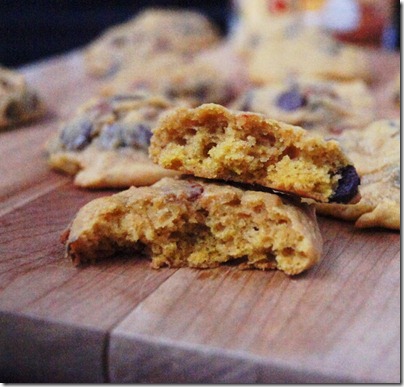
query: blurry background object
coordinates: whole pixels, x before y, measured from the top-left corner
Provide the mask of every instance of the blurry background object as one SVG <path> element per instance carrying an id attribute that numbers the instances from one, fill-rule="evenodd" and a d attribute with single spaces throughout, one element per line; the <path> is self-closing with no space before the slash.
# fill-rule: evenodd
<path id="1" fill-rule="evenodd" d="M 286 15 L 298 17 L 304 24 L 319 26 L 333 33 L 338 39 L 346 42 L 364 45 L 383 46 L 389 48 L 399 48 L 400 23 L 400 0 L 233 0 L 233 8 L 237 17 L 237 22 L 241 24 L 244 32 L 253 29 L 264 29 L 278 19 Z"/>
<path id="2" fill-rule="evenodd" d="M 383 38 L 388 30 L 391 36 L 391 34 L 399 35 L 399 25 L 394 26 L 395 20 L 395 12 L 397 12 L 397 5 L 399 5 L 399 0 L 356 0 L 357 4 L 358 22 L 350 29 L 343 31 L 334 28 L 337 37 L 341 40 L 348 42 L 359 43 L 365 45 L 374 45 L 379 46 L 384 43 Z M 389 44 L 388 48 L 392 48 L 396 47 L 395 42 Z M 340 0 L 337 1 L 333 0 L 332 3 L 339 3 Z"/>
<path id="3" fill-rule="evenodd" d="M 124 22 L 146 7 L 164 7 L 196 9 L 204 13 L 220 28 L 221 32 L 226 33 L 229 0 L 218 1 L 210 0 L 116 0 L 112 1 L 98 0 L 87 1 L 83 0 L 0 0 L 0 63 L 6 66 L 17 66 L 57 54 L 61 54 L 89 43 L 110 26 Z"/>

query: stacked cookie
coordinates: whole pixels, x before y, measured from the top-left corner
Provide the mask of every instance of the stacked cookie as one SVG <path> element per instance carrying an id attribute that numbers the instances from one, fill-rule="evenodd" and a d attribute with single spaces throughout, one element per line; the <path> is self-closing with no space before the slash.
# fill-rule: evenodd
<path id="1" fill-rule="evenodd" d="M 90 202 L 79 211 L 65 235 L 66 255 L 76 264 L 90 262 L 122 252 L 143 253 L 151 256 L 152 266 L 210 268 L 231 262 L 242 268 L 277 269 L 294 276 L 312 267 L 321 259 L 322 241 L 315 212 L 354 222 L 356 227 L 378 227 L 398 229 L 400 225 L 399 121 L 382 121 L 372 124 L 376 120 L 374 99 L 368 84 L 371 80 L 371 74 L 363 49 L 342 44 L 320 28 L 306 26 L 294 17 L 281 17 L 276 22 L 236 29 L 226 38 L 221 38 L 209 20 L 195 12 L 152 9 L 145 11 L 126 23 L 109 30 L 83 51 L 87 74 L 103 80 L 99 94 L 78 109 L 71 119 L 61 124 L 58 132 L 47 144 L 49 164 L 53 168 L 75 176 L 75 185 L 88 188 L 130 188 L 117 194 Z"/>
<path id="2" fill-rule="evenodd" d="M 300 196 L 314 201 L 346 203 L 357 199 L 359 179 L 352 164 L 346 157 L 336 142 L 312 136 L 303 129 L 269 119 L 257 114 L 229 110 L 219 105 L 206 104 L 196 108 L 178 108 L 163 116 L 153 133 L 149 150 L 152 160 L 162 167 L 187 175 L 181 179 L 165 178 L 150 187 L 135 188 L 91 202 L 79 211 L 66 236 L 67 255 L 77 264 L 113 255 L 120 251 L 147 251 L 151 256 L 153 266 L 206 268 L 233 261 L 239 263 L 243 268 L 278 269 L 290 275 L 298 274 L 314 265 L 321 258 L 322 242 L 313 207 L 299 201 Z"/>

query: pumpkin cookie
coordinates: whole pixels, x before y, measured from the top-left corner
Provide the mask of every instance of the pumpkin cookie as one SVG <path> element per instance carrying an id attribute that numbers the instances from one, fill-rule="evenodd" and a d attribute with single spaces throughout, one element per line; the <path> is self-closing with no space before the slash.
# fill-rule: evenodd
<path id="1" fill-rule="evenodd" d="M 110 28 L 84 50 L 85 65 L 89 74 L 95 76 L 106 76 L 117 72 L 128 62 L 137 62 L 146 58 L 151 61 L 160 54 L 169 53 L 178 55 L 191 54 L 213 45 L 219 40 L 218 32 L 212 23 L 203 15 L 195 11 L 163 9 L 156 8 L 143 11 L 127 22 Z"/>
<path id="2" fill-rule="evenodd" d="M 196 56 L 192 57 L 180 57 L 170 54 L 164 54 L 157 57 L 152 61 L 143 65 L 128 66 L 114 77 L 102 89 L 102 94 L 107 95 L 143 89 L 172 98 L 185 100 L 192 106 L 197 106 L 203 103 L 213 102 L 226 105 L 235 100 L 240 94 L 244 86 L 237 73 L 224 70 L 222 66 L 212 62 L 209 57 Z"/>
<path id="3" fill-rule="evenodd" d="M 240 268 L 279 269 L 290 275 L 301 273 L 319 261 L 322 249 L 322 239 L 312 207 L 305 205 L 295 205 L 275 194 L 245 190 L 222 184 L 212 183 L 196 179 L 184 180 L 165 178 L 150 187 L 131 188 L 115 195 L 94 200 L 86 205 L 79 211 L 66 234 L 66 255 L 76 264 L 83 263 L 113 256 L 118 252 L 133 253 L 145 252 L 151 255 L 152 267 L 157 268 L 165 266 L 180 267 L 211 268 L 230 261 L 238 262 Z"/>
<path id="4" fill-rule="evenodd" d="M 245 183 L 282 191 L 323 202 L 350 202 L 355 198 L 358 192 L 359 179 L 351 161 L 346 157 L 336 141 L 325 141 L 319 136 L 314 136 L 301 128 L 266 118 L 260 114 L 230 110 L 215 104 L 205 104 L 193 109 L 180 108 L 171 112 L 161 120 L 152 137 L 149 153 L 153 161 L 165 168 L 200 177 Z"/>
<path id="5" fill-rule="evenodd" d="M 382 120 L 374 123 L 364 130 L 347 131 L 339 139 L 343 148 L 354 162 L 361 179 L 361 184 L 360 188 L 361 198 L 359 202 L 353 205 L 331 204 L 316 204 L 318 213 L 356 222 L 355 226 L 360 228 L 381 227 L 400 230 L 400 126 L 399 120 Z"/>
<path id="6" fill-rule="evenodd" d="M 6 127 L 19 124 L 25 122 L 30 121 L 41 116 L 44 112 L 44 107 L 36 91 L 29 87 L 24 76 L 16 71 L 0 67 L 0 129 Z"/>
<path id="7" fill-rule="evenodd" d="M 176 101 L 145 93 L 137 93 L 116 95 L 108 98 L 98 98 L 92 100 L 80 107 L 73 118 L 61 126 L 57 135 L 48 142 L 47 147 L 49 165 L 53 168 L 75 176 L 75 185 L 91 188 L 115 188 L 128 187 L 132 185 L 147 185 L 155 182 L 164 176 L 175 174 L 152 163 L 149 158 L 147 152 L 153 129 L 159 117 L 167 111 L 179 105 Z"/>
<path id="8" fill-rule="evenodd" d="M 284 81 L 292 77 L 302 76 L 301 77 L 344 81 L 356 79 L 370 80 L 370 73 L 365 53 L 360 48 L 340 43 L 325 32 L 316 28 L 293 26 L 285 28 L 282 36 L 262 37 L 251 52 L 247 62 L 248 70 L 251 79 L 255 84 L 262 85 Z"/>
<path id="9" fill-rule="evenodd" d="M 327 138 L 340 134 L 347 129 L 362 128 L 374 121 L 375 117 L 374 101 L 369 89 L 363 81 L 355 81 L 342 83 L 329 81 L 301 80 L 293 82 L 273 85 L 250 90 L 234 104 L 235 109 L 262 113 L 271 118 L 302 127 L 310 132 L 317 133 Z"/>

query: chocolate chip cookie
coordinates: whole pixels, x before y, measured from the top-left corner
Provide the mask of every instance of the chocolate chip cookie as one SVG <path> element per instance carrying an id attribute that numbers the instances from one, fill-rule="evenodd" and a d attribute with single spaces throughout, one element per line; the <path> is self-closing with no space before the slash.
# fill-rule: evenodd
<path id="1" fill-rule="evenodd" d="M 189 57 L 181 57 L 165 54 L 157 57 L 143 66 L 134 65 L 128 66 L 114 77 L 102 89 L 102 93 L 106 95 L 136 90 L 140 88 L 172 98 L 186 100 L 192 107 L 209 102 L 223 104 L 228 104 L 236 99 L 240 94 L 244 86 L 235 72 L 223 69 L 222 64 L 218 65 L 214 63 L 207 58 L 199 56 Z"/>
<path id="2" fill-rule="evenodd" d="M 359 178 L 352 163 L 345 155 L 336 141 L 326 141 L 319 136 L 314 136 L 301 128 L 266 118 L 261 114 L 229 110 L 218 104 L 205 104 L 195 108 L 179 108 L 166 115 L 160 122 L 153 133 L 149 153 L 153 161 L 163 167 L 183 173 L 210 179 L 218 179 L 255 185 L 289 193 L 323 202 L 337 202 L 348 203 L 355 199 L 358 192 Z"/>
<path id="3" fill-rule="evenodd" d="M 327 138 L 339 135 L 345 130 L 365 127 L 375 119 L 375 108 L 373 96 L 366 84 L 362 81 L 341 82 L 310 80 L 297 80 L 279 84 L 251 89 L 244 94 L 234 105 L 236 109 L 261 113 L 271 118 L 302 127 L 311 132 L 319 134 Z"/>
<path id="4" fill-rule="evenodd" d="M 285 29 L 282 36 L 277 36 L 262 37 L 251 52 L 247 62 L 248 71 L 251 79 L 255 84 L 262 85 L 284 81 L 296 76 L 343 81 L 358 79 L 369 81 L 371 77 L 365 52 L 359 48 L 338 42 L 325 32 L 317 28 L 304 27 L 300 29 L 297 25 L 290 29 Z"/>
<path id="5" fill-rule="evenodd" d="M 279 269 L 290 275 L 298 274 L 312 266 L 320 260 L 322 249 L 322 239 L 312 207 L 305 205 L 295 205 L 275 194 L 240 189 L 227 185 L 192 179 L 188 180 L 165 178 L 150 187 L 131 188 L 115 195 L 94 200 L 83 207 L 75 217 L 68 231 L 64 236 L 66 244 L 66 256 L 76 264 L 80 264 L 114 256 L 120 252 L 132 255 L 146 254 L 151 256 L 153 269 L 165 266 L 176 267 L 212 268 L 227 262 L 236 262 L 240 268 Z"/>
<path id="6" fill-rule="evenodd" d="M 6 127 L 21 124 L 21 123 L 33 120 L 44 114 L 44 106 L 37 92 L 28 85 L 24 75 L 16 71 L 1 67 L 0 68 L 0 129 Z"/>
<path id="7" fill-rule="evenodd" d="M 400 122 L 396 120 L 381 120 L 372 124 L 364 130 L 347 131 L 339 139 L 344 150 L 354 162 L 361 179 L 360 193 L 362 198 L 358 203 L 350 205 L 336 204 L 316 204 L 317 211 L 322 214 L 355 222 L 355 226 L 360 228 L 379 227 L 400 230 L 400 183 L 401 179 L 400 166 Z"/>
<path id="8" fill-rule="evenodd" d="M 75 185 L 92 188 L 116 188 L 152 184 L 164 176 L 173 175 L 172 171 L 168 171 L 152 163 L 149 158 L 147 152 L 153 129 L 159 117 L 167 111 L 179 105 L 176 101 L 143 92 L 120 94 L 109 97 L 96 98 L 81 106 L 76 113 L 69 121 L 62 124 L 57 135 L 48 142 L 47 147 L 49 165 L 53 168 L 75 176 Z"/>
<path id="9" fill-rule="evenodd" d="M 177 55 L 189 55 L 216 44 L 220 38 L 217 29 L 204 15 L 195 11 L 151 8 L 143 11 L 127 22 L 109 29 L 85 49 L 84 56 L 86 68 L 89 74 L 95 76 L 106 76 L 118 72 L 128 62 L 133 63 L 151 61 L 158 55 L 169 53 Z"/>

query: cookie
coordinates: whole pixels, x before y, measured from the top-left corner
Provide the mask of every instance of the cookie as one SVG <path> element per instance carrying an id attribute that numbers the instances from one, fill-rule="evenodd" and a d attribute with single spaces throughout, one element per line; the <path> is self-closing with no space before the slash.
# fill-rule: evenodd
<path id="1" fill-rule="evenodd" d="M 375 109 L 373 96 L 365 83 L 359 80 L 344 83 L 329 81 L 307 80 L 296 80 L 292 82 L 286 82 L 252 89 L 245 93 L 234 105 L 235 109 L 262 113 L 271 118 L 302 127 L 311 132 L 319 134 L 327 138 L 340 134 L 345 130 L 365 127 L 375 120 Z"/>
<path id="2" fill-rule="evenodd" d="M 316 28 L 306 27 L 300 28 L 296 24 L 291 28 L 285 29 L 282 37 L 274 36 L 261 38 L 252 51 L 247 63 L 249 75 L 253 83 L 260 85 L 284 81 L 290 78 L 299 76 L 309 78 L 343 81 L 358 79 L 369 81 L 371 77 L 366 56 L 363 50 L 357 47 L 344 44 L 335 40 L 325 32 Z"/>
<path id="3" fill-rule="evenodd" d="M 351 161 L 346 157 L 336 141 L 325 141 L 319 136 L 314 136 L 301 128 L 266 118 L 262 115 L 248 112 L 233 111 L 216 104 L 205 104 L 195 108 L 179 108 L 171 112 L 164 117 L 154 131 L 149 149 L 149 153 L 153 161 L 165 168 L 209 179 L 220 179 L 266 187 L 271 189 L 282 191 L 323 202 L 349 202 L 355 199 L 358 192 L 359 179 Z"/>
<path id="4" fill-rule="evenodd" d="M 347 131 L 339 139 L 343 148 L 354 162 L 361 179 L 361 184 L 360 188 L 361 198 L 359 202 L 351 205 L 333 204 L 316 204 L 318 213 L 355 222 L 355 227 L 362 228 L 379 227 L 400 230 L 400 124 L 398 120 L 380 120 L 370 125 L 364 130 Z"/>
<path id="5" fill-rule="evenodd" d="M 180 55 L 192 54 L 211 46 L 218 42 L 220 37 L 216 28 L 204 15 L 195 11 L 163 9 L 156 8 L 143 11 L 127 22 L 110 28 L 84 50 L 84 58 L 87 71 L 92 76 L 106 76 L 117 72 L 128 62 L 134 62 L 148 60 L 152 60 L 160 54 L 169 53 Z"/>
<path id="6" fill-rule="evenodd" d="M 159 96 L 139 92 L 137 93 L 116 95 L 106 98 L 96 98 L 81 106 L 71 120 L 62 124 L 57 135 L 47 143 L 48 163 L 52 168 L 75 176 L 75 185 L 90 188 L 124 188 L 133 185 L 150 185 L 165 176 L 173 175 L 173 172 L 168 171 L 152 163 L 149 158 L 147 152 L 153 129 L 159 117 L 167 111 L 179 105 L 176 101 L 167 99 Z"/>
<path id="7" fill-rule="evenodd" d="M 44 114 L 44 106 L 37 92 L 28 85 L 24 76 L 19 72 L 2 67 L 0 67 L 0 129 L 33 120 Z"/>
<path id="8" fill-rule="evenodd" d="M 131 254 L 144 252 L 150 255 L 153 269 L 165 266 L 178 267 L 211 268 L 227 262 L 237 262 L 240 268 L 279 269 L 290 275 L 298 274 L 312 266 L 320 260 L 322 249 L 322 239 L 312 207 L 295 205 L 275 194 L 245 190 L 222 184 L 212 183 L 195 179 L 183 180 L 165 178 L 150 187 L 131 188 L 115 195 L 94 200 L 83 207 L 75 217 L 65 238 L 67 257 L 77 264 L 89 262 L 113 256 L 120 252 Z"/>
<path id="9" fill-rule="evenodd" d="M 212 102 L 226 105 L 235 100 L 240 94 L 244 86 L 237 73 L 225 70 L 205 57 L 181 57 L 170 54 L 165 54 L 157 57 L 152 61 L 143 65 L 136 63 L 132 66 L 128 66 L 114 77 L 107 84 L 102 87 L 102 94 L 107 95 L 143 89 L 171 98 L 182 99 L 192 106 L 197 106 L 203 103 Z"/>

